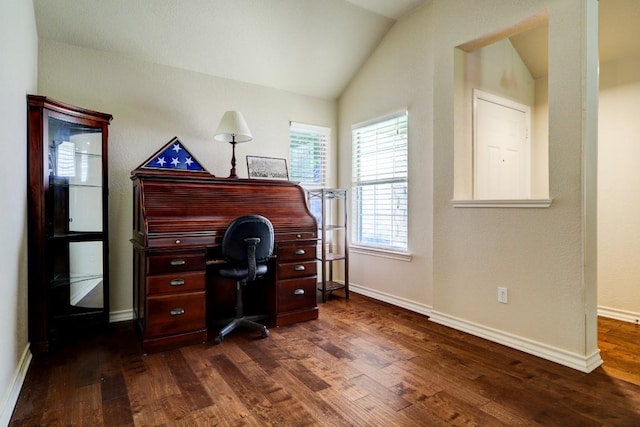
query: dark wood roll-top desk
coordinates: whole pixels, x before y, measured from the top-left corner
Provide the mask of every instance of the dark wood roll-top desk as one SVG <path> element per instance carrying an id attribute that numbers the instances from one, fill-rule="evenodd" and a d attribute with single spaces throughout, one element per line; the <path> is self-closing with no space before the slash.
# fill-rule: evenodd
<path id="1" fill-rule="evenodd" d="M 215 275 L 216 264 L 222 262 L 219 247 L 228 224 L 237 217 L 248 214 L 262 214 L 272 222 L 275 234 L 274 256 L 270 261 L 267 275 L 247 287 L 245 309 L 269 313 L 269 326 L 280 326 L 318 318 L 316 264 L 317 224 L 307 207 L 304 190 L 292 181 L 217 178 L 210 174 L 146 169 L 140 168 L 132 171 L 133 195 L 134 300 L 134 317 L 141 335 L 143 352 L 150 352 L 178 346 L 206 341 L 208 332 L 213 338 L 219 330 L 215 320 L 233 316 L 235 284 Z"/>

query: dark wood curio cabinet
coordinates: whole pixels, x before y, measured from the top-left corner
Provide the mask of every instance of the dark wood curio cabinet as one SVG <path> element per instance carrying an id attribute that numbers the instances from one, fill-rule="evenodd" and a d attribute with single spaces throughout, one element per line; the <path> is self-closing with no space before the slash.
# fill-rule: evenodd
<path id="1" fill-rule="evenodd" d="M 108 126 L 113 116 L 62 103 L 43 96 L 27 95 L 28 128 L 28 269 L 29 337 L 32 353 L 49 352 L 52 343 L 64 337 L 107 325 L 109 313 L 108 246 L 108 199 L 107 170 Z"/>

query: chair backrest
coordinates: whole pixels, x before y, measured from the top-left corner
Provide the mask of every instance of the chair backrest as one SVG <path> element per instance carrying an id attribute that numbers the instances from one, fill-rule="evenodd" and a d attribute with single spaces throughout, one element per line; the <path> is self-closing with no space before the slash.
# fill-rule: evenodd
<path id="1" fill-rule="evenodd" d="M 235 219 L 229 225 L 223 237 L 222 244 L 222 253 L 225 259 L 231 263 L 244 265 L 248 263 L 248 256 L 246 239 L 257 238 L 261 240 L 256 244 L 255 257 L 256 262 L 261 262 L 265 261 L 272 255 L 274 246 L 274 232 L 272 224 L 266 217 L 258 215 L 246 215 Z"/>

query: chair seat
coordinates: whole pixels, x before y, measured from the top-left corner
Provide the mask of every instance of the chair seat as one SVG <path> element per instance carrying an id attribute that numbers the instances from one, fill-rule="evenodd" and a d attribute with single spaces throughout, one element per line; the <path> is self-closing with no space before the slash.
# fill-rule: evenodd
<path id="1" fill-rule="evenodd" d="M 249 273 L 249 268 L 242 266 L 227 266 L 219 269 L 218 274 L 223 277 L 228 278 L 237 279 L 235 280 L 246 278 Z M 266 274 L 268 269 L 266 264 L 257 265 L 256 273 L 258 277 Z"/>

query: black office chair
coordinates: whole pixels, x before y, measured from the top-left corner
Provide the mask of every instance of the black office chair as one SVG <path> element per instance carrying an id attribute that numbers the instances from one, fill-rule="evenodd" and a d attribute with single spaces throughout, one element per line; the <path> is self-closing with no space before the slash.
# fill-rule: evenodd
<path id="1" fill-rule="evenodd" d="M 269 331 L 266 326 L 257 322 L 268 319 L 268 315 L 262 315 L 244 316 L 242 288 L 249 282 L 253 281 L 267 273 L 268 268 L 266 262 L 273 252 L 274 242 L 274 231 L 271 222 L 265 217 L 258 215 L 248 215 L 237 218 L 231 222 L 224 234 L 222 242 L 222 254 L 227 263 L 219 268 L 218 273 L 222 277 L 236 279 L 236 298 L 235 317 L 225 326 L 221 329 L 214 341 L 218 345 L 225 336 L 238 327 L 243 326 L 262 331 L 262 337 L 269 337 Z"/>

